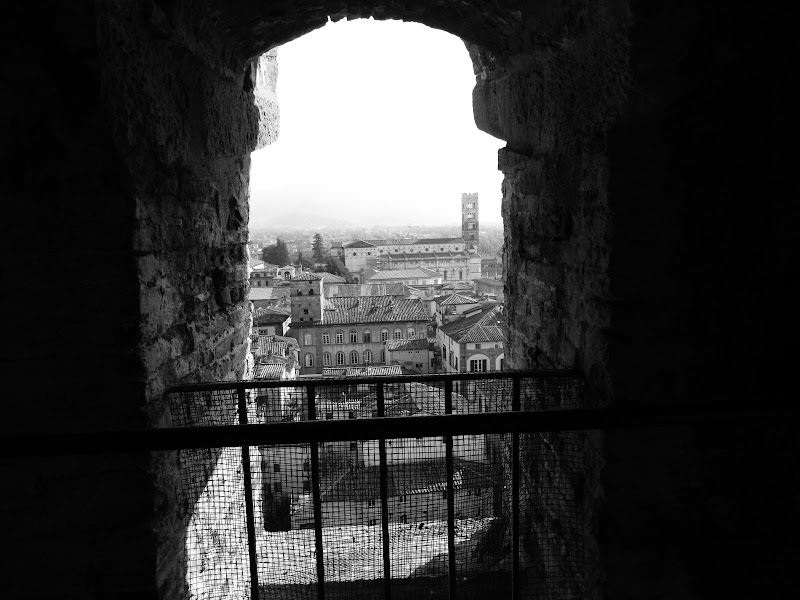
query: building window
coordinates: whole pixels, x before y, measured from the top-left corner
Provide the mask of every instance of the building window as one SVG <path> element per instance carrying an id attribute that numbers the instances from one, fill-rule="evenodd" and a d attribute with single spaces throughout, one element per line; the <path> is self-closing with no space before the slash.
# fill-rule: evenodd
<path id="1" fill-rule="evenodd" d="M 447 360 L 447 348 L 444 346 L 442 346 L 442 352 L 443 360 Z"/>
<path id="2" fill-rule="evenodd" d="M 444 270 L 443 274 L 444 280 L 447 280 L 448 276 L 448 271 L 446 270 Z"/>
<path id="3" fill-rule="evenodd" d="M 313 367 L 313 355 L 310 353 L 306 353 L 305 358 L 305 366 L 308 367 Z"/>
<path id="4" fill-rule="evenodd" d="M 359 353 L 356 351 L 351 351 L 350 354 L 350 363 L 353 364 L 359 364 Z"/>
<path id="5" fill-rule="evenodd" d="M 357 337 L 357 332 L 353 330 L 351 330 L 350 333 L 350 343 L 356 343 L 358 342 Z"/>
<path id="6" fill-rule="evenodd" d="M 330 366 L 331 364 L 331 356 L 329 352 L 324 352 L 323 355 L 323 366 Z"/>
<path id="7" fill-rule="evenodd" d="M 371 343 L 371 331 L 369 330 L 364 330 L 363 335 L 363 342 L 366 343 Z"/>
<path id="8" fill-rule="evenodd" d="M 325 415 L 325 419 L 328 420 L 333 420 L 333 413 L 331 412 L 327 412 Z"/>
<path id="9" fill-rule="evenodd" d="M 297 292 L 297 296 L 301 296 L 303 295 L 302 291 L 298 290 Z"/>
<path id="10" fill-rule="evenodd" d="M 481 345 L 480 343 L 476 343 L 475 345 L 475 349 L 481 349 Z"/>
<path id="11" fill-rule="evenodd" d="M 470 372 L 486 372 L 486 365 L 487 361 L 484 359 L 480 359 L 476 360 L 470 360 Z"/>
<path id="12" fill-rule="evenodd" d="M 275 482 L 274 485 L 274 490 L 276 494 L 278 494 L 282 493 L 282 483 L 280 482 Z"/>
<path id="13" fill-rule="evenodd" d="M 309 297 L 310 296 L 314 295 L 314 290 L 312 289 L 310 289 L 308 293 Z"/>
<path id="14" fill-rule="evenodd" d="M 364 353 L 364 364 L 368 364 L 372 362 L 372 355 L 370 350 L 365 350 Z"/>
<path id="15" fill-rule="evenodd" d="M 463 271 L 461 270 L 459 270 L 459 280 L 463 279 Z"/>
<path id="16" fill-rule="evenodd" d="M 273 472 L 277 473 L 281 472 L 281 467 L 279 463 L 274 463 L 273 466 Z"/>
<path id="17" fill-rule="evenodd" d="M 370 507 L 374 507 L 376 504 L 376 500 L 374 499 L 370 499 L 368 502 L 368 506 Z"/>
<path id="18" fill-rule="evenodd" d="M 312 334 L 311 333 L 307 333 L 305 334 L 304 335 L 304 344 L 305 346 L 309 346 L 313 344 L 312 338 Z"/>
<path id="19" fill-rule="evenodd" d="M 303 470 L 305 471 L 309 471 L 310 469 L 310 464 L 308 460 L 307 460 L 303 462 Z"/>
<path id="20" fill-rule="evenodd" d="M 401 340 L 403 336 L 402 335 L 402 330 L 398 329 L 397 328 L 394 332 L 394 339 L 397 340 Z"/>
<path id="21" fill-rule="evenodd" d="M 357 449 L 357 442 L 351 442 L 349 445 L 350 452 L 351 451 L 356 451 Z"/>
<path id="22" fill-rule="evenodd" d="M 386 362 L 386 352 L 385 350 L 381 350 L 380 358 L 380 362 L 383 364 L 387 363 Z"/>
<path id="23" fill-rule="evenodd" d="M 399 502 L 404 502 L 406 500 L 406 496 L 402 495 L 399 498 Z"/>
<path id="24" fill-rule="evenodd" d="M 342 331 L 337 331 L 335 335 L 335 343 L 338 344 L 343 344 L 344 337 Z"/>
<path id="25" fill-rule="evenodd" d="M 389 337 L 389 333 L 388 329 L 383 328 L 385 329 L 382 329 L 380 334 L 380 338 L 382 342 L 388 341 Z"/>
<path id="26" fill-rule="evenodd" d="M 401 514 L 400 522 L 403 524 L 407 523 L 407 515 L 403 514 L 402 516 Z"/>
<path id="27" fill-rule="evenodd" d="M 442 496 L 442 498 L 446 500 L 448 496 L 447 495 L 447 491 L 443 491 Z"/>
<path id="28" fill-rule="evenodd" d="M 311 490 L 311 481 L 309 480 L 303 480 L 303 492 L 307 493 L 312 491 Z"/>
<path id="29" fill-rule="evenodd" d="M 336 357 L 336 364 L 341 366 L 345 364 L 345 357 L 344 352 L 339 351 L 341 352 L 337 352 Z"/>
<path id="30" fill-rule="evenodd" d="M 326 332 L 322 334 L 322 343 L 325 344 L 330 344 L 330 334 L 327 332 Z"/>
<path id="31" fill-rule="evenodd" d="M 348 419 L 355 419 L 355 415 L 354 411 L 348 411 Z"/>
<path id="32" fill-rule="evenodd" d="M 408 328 L 407 333 L 407 337 L 408 339 L 412 339 L 415 338 L 415 331 L 412 329 L 414 328 Z"/>

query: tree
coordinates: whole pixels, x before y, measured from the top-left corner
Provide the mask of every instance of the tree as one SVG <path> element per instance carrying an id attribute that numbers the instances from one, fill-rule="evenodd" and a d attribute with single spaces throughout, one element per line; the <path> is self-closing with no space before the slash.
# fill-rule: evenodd
<path id="1" fill-rule="evenodd" d="M 330 257 L 325 263 L 324 270 L 329 273 L 343 277 L 347 283 L 358 283 L 358 279 L 350 273 L 342 261 L 336 257 Z"/>
<path id="2" fill-rule="evenodd" d="M 285 242 L 279 238 L 276 244 L 268 246 L 262 250 L 262 258 L 265 262 L 281 266 L 289 264 L 290 260 L 287 248 Z"/>
<path id="3" fill-rule="evenodd" d="M 325 250 L 323 236 L 319 233 L 315 233 L 313 240 L 312 246 L 313 250 L 313 255 L 315 259 L 319 263 L 323 263 L 325 260 Z"/>
<path id="4" fill-rule="evenodd" d="M 311 271 L 314 267 L 314 263 L 303 255 L 302 250 L 298 254 L 297 262 L 303 270 Z"/>

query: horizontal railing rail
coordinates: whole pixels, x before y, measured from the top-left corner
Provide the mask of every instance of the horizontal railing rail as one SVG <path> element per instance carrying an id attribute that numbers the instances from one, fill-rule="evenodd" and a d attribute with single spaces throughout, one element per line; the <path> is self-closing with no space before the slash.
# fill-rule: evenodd
<path id="1" fill-rule="evenodd" d="M 117 430 L 71 433 L 9 435 L 0 438 L 0 457 L 12 458 L 157 451 L 252 445 L 269 445 L 382 438 L 389 439 L 402 437 L 397 429 L 399 425 L 413 426 L 421 437 L 439 435 L 464 435 L 480 433 L 527 433 L 578 430 L 606 430 L 631 428 L 772 423 L 800 417 L 800 407 L 784 406 L 732 407 L 709 405 L 672 405 L 647 407 L 578 409 L 397 417 L 385 417 L 336 421 L 307 421 L 238 425 L 200 426 L 180 428 Z"/>

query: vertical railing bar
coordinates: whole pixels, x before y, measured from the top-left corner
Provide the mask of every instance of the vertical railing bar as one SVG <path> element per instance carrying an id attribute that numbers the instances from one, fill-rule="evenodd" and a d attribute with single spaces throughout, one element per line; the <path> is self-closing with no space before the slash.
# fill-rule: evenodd
<path id="1" fill-rule="evenodd" d="M 251 581 L 251 600 L 258 600 L 259 596 L 258 569 L 256 551 L 254 513 L 251 470 L 249 446 L 241 446 L 244 487 L 249 561 Z M 246 397 L 245 387 L 237 387 L 239 425 L 248 425 Z"/>
<path id="2" fill-rule="evenodd" d="M 453 448 L 453 439 L 451 435 L 445 436 L 446 464 L 447 510 L 447 532 L 448 554 L 448 578 L 449 600 L 455 600 L 456 596 L 456 563 L 454 533 L 454 487 Z M 445 414 L 452 414 L 452 381 L 446 379 L 445 384 Z"/>
<path id="3" fill-rule="evenodd" d="M 317 596 L 318 600 L 324 600 L 325 596 L 324 587 L 324 564 L 322 530 L 321 490 L 319 468 L 319 459 L 317 442 L 311 442 L 312 491 L 314 516 L 315 544 L 317 571 Z M 308 420 L 316 420 L 315 392 L 315 385 L 307 385 Z"/>
<path id="4" fill-rule="evenodd" d="M 386 440 L 382 437 L 379 441 L 380 473 L 380 490 L 381 498 L 383 549 L 384 577 L 384 596 L 386 600 L 391 600 L 392 595 L 390 553 L 388 497 L 388 468 L 386 452 Z M 385 417 L 384 388 L 382 383 L 377 383 L 376 393 L 377 401 L 377 417 Z"/>
<path id="5" fill-rule="evenodd" d="M 511 596 L 512 600 L 516 600 L 520 597 L 519 564 L 520 555 L 519 530 L 520 523 L 519 504 L 520 480 L 519 447 L 519 433 L 515 432 L 512 436 L 512 450 L 511 454 L 512 470 L 512 487 L 511 491 L 512 513 L 511 517 L 512 523 L 512 585 Z M 521 405 L 520 376 L 512 376 L 512 411 L 520 411 Z"/>

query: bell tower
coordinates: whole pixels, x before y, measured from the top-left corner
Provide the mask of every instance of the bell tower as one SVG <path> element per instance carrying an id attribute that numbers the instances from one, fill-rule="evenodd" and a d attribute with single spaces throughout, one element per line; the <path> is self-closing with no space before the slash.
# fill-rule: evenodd
<path id="1" fill-rule="evenodd" d="M 462 193 L 462 237 L 465 242 L 465 248 L 468 250 L 472 249 L 477 251 L 479 242 L 478 197 L 478 193 Z"/>

